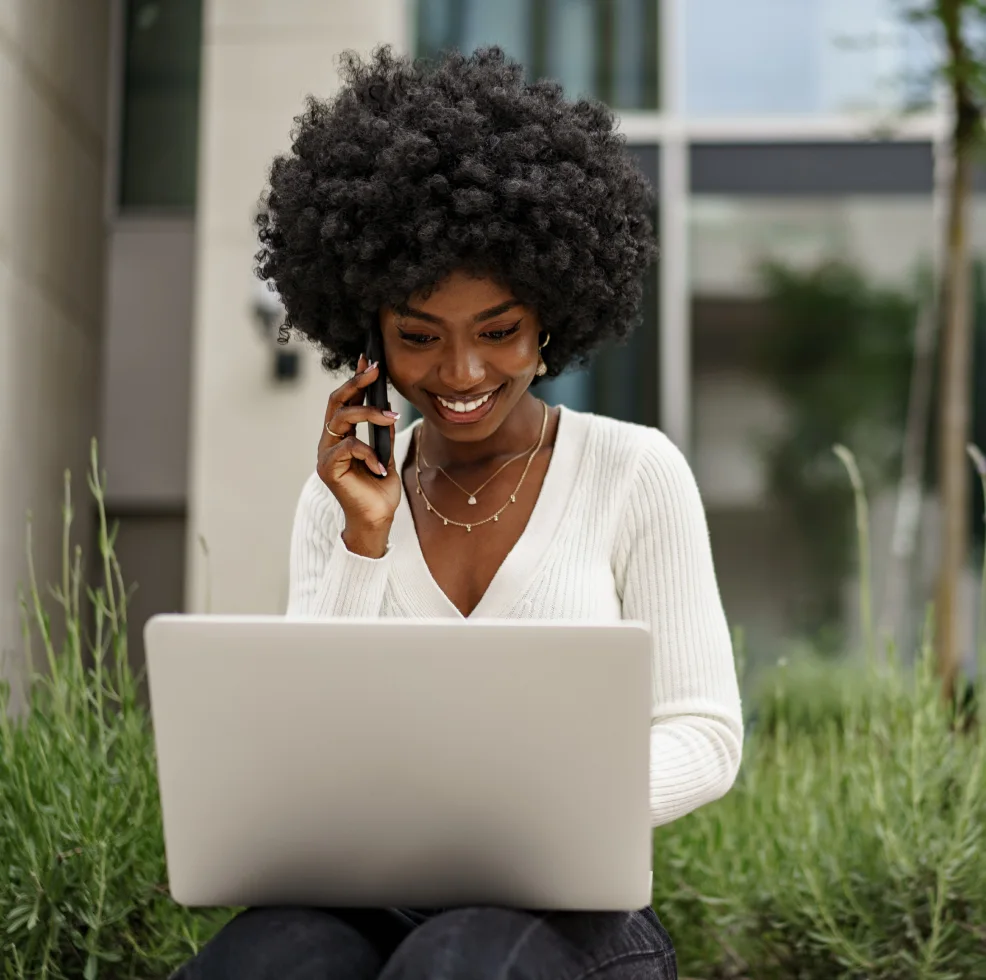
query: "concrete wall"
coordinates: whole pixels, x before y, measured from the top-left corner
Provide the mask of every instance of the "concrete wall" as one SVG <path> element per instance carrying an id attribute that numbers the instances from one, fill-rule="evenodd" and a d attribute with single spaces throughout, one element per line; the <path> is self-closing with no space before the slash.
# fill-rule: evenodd
<path id="1" fill-rule="evenodd" d="M 135 669 L 143 665 L 143 626 L 151 614 L 182 611 L 184 600 L 186 521 L 188 476 L 190 357 L 193 294 L 194 224 L 193 216 L 116 216 L 109 233 L 106 307 L 102 380 L 100 456 L 107 473 L 108 515 L 119 526 L 117 553 L 127 586 L 134 588 L 128 614 L 130 629 L 128 647 Z"/>
<path id="2" fill-rule="evenodd" d="M 26 511 L 34 511 L 34 551 L 38 576 L 43 583 L 60 580 L 62 473 L 68 467 L 74 472 L 79 530 L 84 541 L 89 512 L 84 480 L 90 439 L 95 433 L 103 291 L 103 199 L 107 105 L 108 0 L 1 0 L 0 5 L 0 464 L 0 648 L 7 661 L 6 674 L 17 668 L 20 637 L 17 590 L 25 578 L 24 537 Z"/>
<path id="3" fill-rule="evenodd" d="M 384 40 L 404 47 L 407 9 L 403 0 L 354 3 L 347 0 L 206 0 L 195 278 L 197 283 L 193 323 L 190 504 L 186 604 L 192 612 L 208 606 L 212 612 L 281 613 L 286 603 L 289 532 L 300 487 L 312 469 L 327 396 L 337 382 L 323 373 L 313 354 L 307 350 L 300 380 L 285 387 L 271 381 L 272 348 L 258 333 L 251 310 L 256 290 L 251 270 L 257 241 L 251 220 L 273 155 L 289 146 L 289 131 L 307 93 L 328 96 L 337 88 L 337 55 L 348 47 L 365 53 Z M 208 560 L 199 544 L 200 536 L 207 543 Z"/>
<path id="4" fill-rule="evenodd" d="M 145 510 L 184 509 L 187 497 L 191 324 L 193 291 L 194 223 L 192 217 L 116 218 L 109 240 L 102 406 L 101 455 L 107 470 L 108 496 L 113 507 Z"/>

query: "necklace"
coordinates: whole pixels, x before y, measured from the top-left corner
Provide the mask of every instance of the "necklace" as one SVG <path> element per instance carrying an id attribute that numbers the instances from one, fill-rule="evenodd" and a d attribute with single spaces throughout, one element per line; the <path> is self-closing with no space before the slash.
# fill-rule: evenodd
<path id="1" fill-rule="evenodd" d="M 423 497 L 428 511 L 433 513 L 442 520 L 444 526 L 452 525 L 458 527 L 463 527 L 470 533 L 473 527 L 492 522 L 498 522 L 501 515 L 516 499 L 534 459 L 543 444 L 548 416 L 548 409 L 547 404 L 543 402 L 543 415 L 539 439 L 530 452 L 525 467 L 517 484 L 506 503 L 501 506 L 493 515 L 478 521 L 466 523 L 456 521 L 443 515 L 434 507 L 422 488 L 420 480 L 420 437 L 416 440 L 415 457 L 416 493 Z"/>
<path id="2" fill-rule="evenodd" d="M 485 481 L 475 490 L 471 492 L 462 487 L 443 467 L 437 465 L 433 467 L 444 476 L 455 486 L 468 497 L 467 504 L 476 506 L 479 493 L 505 469 L 513 463 L 532 452 L 535 447 L 530 448 L 510 458 L 503 464 Z M 419 452 L 419 457 L 425 468 L 430 466 L 423 452 Z"/>

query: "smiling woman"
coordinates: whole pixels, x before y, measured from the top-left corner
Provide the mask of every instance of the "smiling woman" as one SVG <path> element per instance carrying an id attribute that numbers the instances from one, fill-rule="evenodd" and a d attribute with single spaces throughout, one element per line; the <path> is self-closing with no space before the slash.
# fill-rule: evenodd
<path id="1" fill-rule="evenodd" d="M 302 490 L 292 536 L 289 615 L 311 617 L 488 618 L 648 623 L 653 640 L 650 806 L 653 825 L 665 824 L 723 795 L 736 778 L 742 747 L 742 719 L 728 628 L 720 601 L 701 501 L 688 464 L 667 438 L 653 429 L 545 405 L 532 391 L 540 379 L 587 361 L 605 340 L 626 337 L 639 317 L 643 277 L 654 255 L 651 192 L 615 131 L 612 112 L 592 101 L 568 102 L 554 83 L 525 83 L 523 70 L 495 49 L 445 57 L 432 66 L 395 57 L 384 48 L 369 63 L 346 59 L 343 89 L 333 102 L 312 101 L 298 123 L 292 152 L 275 161 L 260 229 L 259 276 L 274 283 L 286 306 L 289 324 L 322 346 L 326 367 L 356 369 L 330 396 L 320 427 L 315 470 Z M 250 912 L 233 923 L 181 974 L 188 980 L 211 978 L 467 978 L 668 980 L 676 975 L 674 948 L 654 912 L 550 914 L 476 908 L 451 911 L 375 910 L 355 916 L 342 910 Z M 358 423 L 393 427 L 397 415 L 366 397 L 384 376 L 422 417 L 394 438 L 391 459 L 382 459 L 355 434 Z M 364 356 L 367 337 L 383 355 Z"/>

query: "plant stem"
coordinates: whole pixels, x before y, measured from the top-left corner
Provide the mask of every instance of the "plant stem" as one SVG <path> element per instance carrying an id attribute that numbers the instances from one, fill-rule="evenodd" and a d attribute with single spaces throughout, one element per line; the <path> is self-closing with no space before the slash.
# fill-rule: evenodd
<path id="1" fill-rule="evenodd" d="M 977 649 L 978 653 L 977 672 L 977 679 L 981 685 L 986 667 L 986 546 L 984 546 L 983 557 L 983 565 L 980 575 L 980 596 L 977 623 Z M 975 444 L 968 444 L 967 450 L 979 478 L 983 493 L 984 501 L 984 523 L 986 523 L 986 456 Z"/>
<path id="2" fill-rule="evenodd" d="M 859 546 L 860 606 L 861 623 L 868 662 L 872 663 L 876 654 L 876 646 L 874 634 L 872 606 L 872 579 L 870 549 L 870 532 L 868 506 L 863 480 L 854 456 L 850 450 L 842 445 L 836 445 L 832 449 L 846 467 L 853 490 L 855 506 L 857 537 Z"/>

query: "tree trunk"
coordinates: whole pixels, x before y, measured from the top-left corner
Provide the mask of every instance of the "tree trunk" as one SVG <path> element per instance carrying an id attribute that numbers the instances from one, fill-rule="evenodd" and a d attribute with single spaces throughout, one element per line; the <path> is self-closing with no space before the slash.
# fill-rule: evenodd
<path id="1" fill-rule="evenodd" d="M 896 509 L 877 654 L 882 661 L 883 641 L 888 640 L 900 649 L 911 590 L 911 572 L 914 564 L 921 521 L 928 436 L 930 432 L 934 390 L 935 360 L 940 303 L 937 270 L 931 296 L 920 300 L 914 336 L 914 350 L 903 443 L 901 476 L 898 489 Z"/>
<path id="2" fill-rule="evenodd" d="M 937 663 L 946 697 L 952 695 L 960 661 L 959 639 L 960 588 L 967 561 L 969 528 L 969 477 L 966 454 L 971 412 L 972 333 L 971 329 L 969 260 L 967 242 L 967 216 L 972 164 L 972 144 L 964 131 L 962 105 L 957 107 L 954 143 L 954 171 L 949 203 L 944 281 L 944 318 L 942 327 L 939 424 L 940 450 L 939 481 L 942 510 L 942 547 L 937 594 Z"/>

